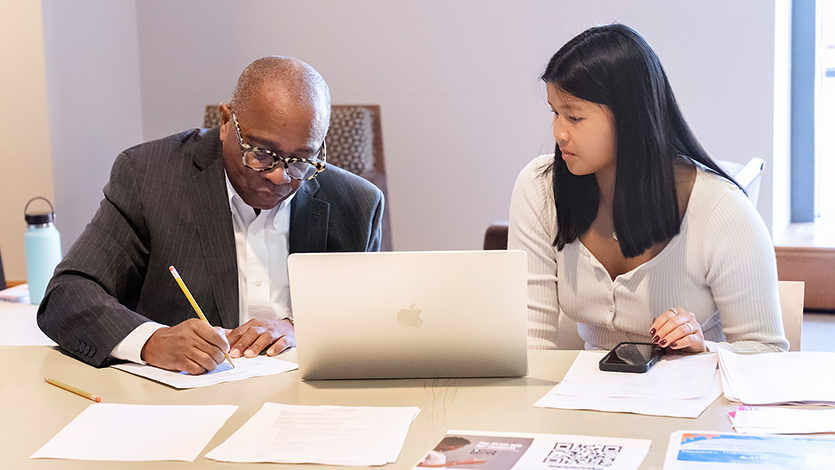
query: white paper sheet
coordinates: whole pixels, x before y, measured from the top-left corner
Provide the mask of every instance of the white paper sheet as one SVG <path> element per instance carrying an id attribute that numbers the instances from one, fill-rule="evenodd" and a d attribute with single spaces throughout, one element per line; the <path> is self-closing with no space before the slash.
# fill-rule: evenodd
<path id="1" fill-rule="evenodd" d="M 196 388 L 225 382 L 236 381 L 258 376 L 271 375 L 297 369 L 298 365 L 294 363 L 267 356 L 257 356 L 253 358 L 242 358 L 234 359 L 234 368 L 227 362 L 222 363 L 213 371 L 198 375 L 193 375 L 183 372 L 174 372 L 161 369 L 153 366 L 130 363 L 114 365 L 112 367 L 180 389 Z"/>
<path id="2" fill-rule="evenodd" d="M 369 407 L 303 406 L 265 403 L 262 409 L 221 445 L 206 454 L 206 458 L 226 462 L 310 463 L 359 466 L 384 465 L 397 460 L 411 423 L 420 411 L 417 407 Z"/>
<path id="3" fill-rule="evenodd" d="M 719 353 L 721 370 L 726 384 L 725 395 L 728 400 L 749 405 L 757 405 L 795 403 L 824 403 L 835 404 L 835 352 L 802 352 L 768 353 L 744 355 L 721 349 Z"/>
<path id="4" fill-rule="evenodd" d="M 835 433 L 835 409 L 828 408 L 824 409 L 803 409 L 780 407 L 754 407 L 742 406 L 732 415 L 731 420 L 734 428 L 737 432 L 759 434 L 802 434 L 825 433 Z"/>
<path id="5" fill-rule="evenodd" d="M 663 470 L 800 470 L 830 470 L 835 467 L 835 440 L 824 438 L 778 436 L 759 436 L 703 431 L 677 431 L 672 434 L 668 445 Z"/>
<path id="6" fill-rule="evenodd" d="M 193 461 L 238 407 L 231 405 L 192 406 L 171 406 L 107 404 L 100 403 L 91 405 L 34 454 L 30 458 L 45 458 L 108 461 Z"/>
<path id="7" fill-rule="evenodd" d="M 647 373 L 629 373 L 601 371 L 598 364 L 602 356 L 602 352 L 590 351 L 581 351 L 560 385 L 561 395 L 580 396 L 647 398 L 663 398 L 686 399 L 702 397 L 710 393 L 718 359 L 716 354 L 704 354 L 684 356 L 666 356 Z"/>
<path id="8" fill-rule="evenodd" d="M 557 470 L 561 469 L 606 470 L 636 470 L 645 458 L 651 445 L 651 440 L 645 440 L 591 436 L 526 433 L 510 433 L 458 430 L 448 430 L 446 437 L 463 438 L 471 443 L 457 449 L 440 451 L 436 446 L 435 453 L 445 460 L 444 466 L 460 469 L 481 470 Z M 412 468 L 422 470 L 430 466 L 437 458 L 429 460 L 425 457 Z"/>
<path id="9" fill-rule="evenodd" d="M 716 366 L 716 354 L 700 355 L 663 361 L 647 374 L 633 374 L 618 372 L 604 372 L 599 370 L 598 362 L 603 353 L 582 350 L 562 382 L 550 390 L 535 406 L 565 409 L 583 409 L 613 412 L 623 412 L 650 415 L 692 418 L 698 417 L 723 391 Z M 679 381 L 674 386 L 656 386 L 661 381 Z M 575 394 L 563 394 L 563 384 L 569 381 L 573 384 L 565 388 Z M 654 377 L 640 377 L 650 374 L 663 365 L 661 372 Z M 682 369 L 694 375 L 688 377 L 675 367 L 682 363 Z M 697 391 L 697 393 L 684 391 L 685 386 Z M 692 396 L 702 394 L 693 398 L 676 398 L 676 396 Z M 587 380 L 591 386 L 583 387 L 582 382 Z M 642 380 L 645 385 L 641 387 Z"/>

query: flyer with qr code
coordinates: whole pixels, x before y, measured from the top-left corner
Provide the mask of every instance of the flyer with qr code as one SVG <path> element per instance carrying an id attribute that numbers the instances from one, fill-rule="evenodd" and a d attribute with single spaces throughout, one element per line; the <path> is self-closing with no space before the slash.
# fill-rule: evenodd
<path id="1" fill-rule="evenodd" d="M 464 470 L 531 470 L 636 470 L 645 458 L 651 445 L 651 440 L 548 434 L 520 433 L 501 433 L 477 431 L 449 430 L 446 436 L 414 466 L 414 470 L 423 470 L 428 467 L 451 467 Z"/>

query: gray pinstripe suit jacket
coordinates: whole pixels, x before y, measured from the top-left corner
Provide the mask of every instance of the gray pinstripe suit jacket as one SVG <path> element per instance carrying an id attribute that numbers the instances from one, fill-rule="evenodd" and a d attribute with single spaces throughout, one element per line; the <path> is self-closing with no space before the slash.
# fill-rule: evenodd
<path id="1" fill-rule="evenodd" d="M 233 226 L 224 177 L 219 127 L 208 131 L 196 129 L 136 146 L 121 153 L 115 161 L 99 210 L 57 268 L 38 311 L 37 320 L 40 328 L 63 348 L 88 363 L 97 366 L 105 365 L 110 351 L 137 326 L 149 320 L 173 326 L 196 315 L 167 268 L 175 265 L 212 325 L 233 328 L 239 324 L 237 268 Z M 290 252 L 359 251 L 378 251 L 381 243 L 381 218 L 384 203 L 381 191 L 366 180 L 336 167 L 330 166 L 316 178 L 303 184 L 292 201 L 289 243 Z"/>

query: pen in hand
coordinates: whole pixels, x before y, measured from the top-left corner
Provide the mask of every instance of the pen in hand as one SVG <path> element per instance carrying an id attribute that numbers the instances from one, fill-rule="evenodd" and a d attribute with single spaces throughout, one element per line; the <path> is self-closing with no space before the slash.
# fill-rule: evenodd
<path id="1" fill-rule="evenodd" d="M 96 402 L 101 402 L 101 398 L 97 396 L 65 383 L 51 378 L 45 378 L 46 382 L 60 388 Z"/>
<path id="2" fill-rule="evenodd" d="M 176 281 L 194 309 L 198 315 L 200 319 L 210 326 L 211 326 L 208 320 L 203 313 L 201 309 L 184 283 L 174 266 L 170 266 L 169 269 Z M 228 353 L 224 352 L 225 357 L 233 368 L 235 367 Z"/>

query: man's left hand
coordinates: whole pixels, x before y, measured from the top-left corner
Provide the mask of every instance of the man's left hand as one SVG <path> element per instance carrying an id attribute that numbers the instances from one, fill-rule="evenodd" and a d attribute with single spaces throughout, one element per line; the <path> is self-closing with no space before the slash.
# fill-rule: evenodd
<path id="1" fill-rule="evenodd" d="M 243 356 L 249 358 L 259 355 L 266 348 L 267 356 L 274 356 L 291 347 L 295 347 L 295 337 L 294 326 L 286 319 L 277 320 L 252 319 L 228 333 L 227 338 L 231 347 L 229 355 L 233 358 L 238 358 Z"/>

